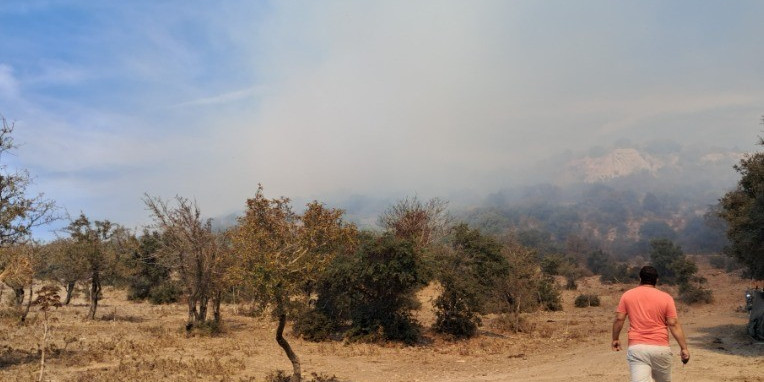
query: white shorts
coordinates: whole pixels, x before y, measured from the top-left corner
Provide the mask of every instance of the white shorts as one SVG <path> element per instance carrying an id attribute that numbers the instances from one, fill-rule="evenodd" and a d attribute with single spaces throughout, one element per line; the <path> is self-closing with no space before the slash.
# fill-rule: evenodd
<path id="1" fill-rule="evenodd" d="M 631 382 L 650 382 L 654 380 L 656 382 L 671 382 L 672 353 L 669 346 L 652 345 L 642 344 L 637 344 L 628 347 L 627 356 L 627 361 L 629 365 L 631 377 Z"/>

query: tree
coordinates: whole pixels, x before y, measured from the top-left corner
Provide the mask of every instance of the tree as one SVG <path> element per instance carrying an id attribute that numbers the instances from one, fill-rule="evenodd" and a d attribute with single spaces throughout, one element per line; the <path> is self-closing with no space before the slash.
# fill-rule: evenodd
<path id="1" fill-rule="evenodd" d="M 369 233 L 362 235 L 358 249 L 349 259 L 345 259 L 345 269 L 339 276 L 339 285 L 344 288 L 349 301 L 348 308 L 352 325 L 347 337 L 356 340 L 397 340 L 412 345 L 419 337 L 418 325 L 409 312 L 419 305 L 414 292 L 425 285 L 428 280 L 421 257 L 410 240 L 400 238 L 388 232 L 380 236 Z"/>
<path id="2" fill-rule="evenodd" d="M 5 269 L 0 278 L 15 291 L 15 305 L 19 312 L 20 321 L 24 322 L 29 312 L 32 302 L 34 281 L 41 269 L 42 262 L 41 251 L 38 244 L 34 242 L 28 242 L 24 243 L 19 243 L 5 247 L 0 247 L 0 265 L 3 265 Z M 21 307 L 25 299 L 25 288 L 29 288 L 29 297 L 26 301 L 26 308 Z"/>
<path id="3" fill-rule="evenodd" d="M 209 299 L 219 295 L 216 289 L 216 281 L 220 276 L 218 242 L 212 230 L 212 220 L 202 220 L 200 210 L 196 203 L 176 195 L 173 204 L 160 198 L 146 195 L 144 201 L 155 222 L 154 227 L 161 232 L 162 240 L 159 256 L 162 264 L 177 272 L 188 306 L 187 330 L 206 323 Z M 220 312 L 216 310 L 213 314 L 216 320 L 215 325 L 219 324 Z M 213 309 L 220 308 L 213 300 Z"/>
<path id="4" fill-rule="evenodd" d="M 43 194 L 28 196 L 28 188 L 32 182 L 29 172 L 25 170 L 10 170 L 6 163 L 0 162 L 0 247 L 5 248 L 21 244 L 29 241 L 33 228 L 45 225 L 57 219 L 55 202 L 44 198 Z M 0 114 L 0 161 L 4 154 L 10 154 L 16 147 L 12 135 L 15 125 Z M 15 260 L 23 260 L 23 257 L 12 257 L 11 261 L 0 260 L 3 270 L 0 274 L 0 283 L 9 280 L 8 276 L 20 276 L 19 272 L 29 264 L 23 262 L 18 264 L 14 263 Z M 20 304 L 23 299 L 23 286 L 19 287 L 17 282 L 13 287 L 17 295 L 17 300 Z"/>
<path id="5" fill-rule="evenodd" d="M 78 251 L 78 245 L 71 237 L 57 239 L 45 245 L 43 249 L 45 256 L 46 269 L 44 274 L 49 278 L 58 281 L 63 285 L 66 294 L 64 298 L 63 305 L 69 305 L 77 282 L 87 279 L 89 275 L 85 257 L 81 256 Z"/>
<path id="6" fill-rule="evenodd" d="M 540 267 L 536 252 L 522 245 L 511 237 L 504 245 L 502 252 L 509 266 L 508 276 L 501 281 L 497 288 L 500 298 L 506 305 L 506 311 L 514 313 L 516 318 L 519 313 L 536 311 L 540 308 L 555 311 L 562 309 L 560 292 L 551 276 L 543 274 Z"/>
<path id="7" fill-rule="evenodd" d="M 270 306 L 278 322 L 276 341 L 285 352 L 293 366 L 292 381 L 301 381 L 301 366 L 299 358 L 282 335 L 288 317 L 299 315 L 306 307 L 311 288 L 327 265 L 340 251 L 354 243 L 356 235 L 356 227 L 342 221 L 343 211 L 329 208 L 315 201 L 308 204 L 302 215 L 293 212 L 289 198 L 266 199 L 262 186 L 258 186 L 255 197 L 247 200 L 245 215 L 239 219 L 238 227 L 231 235 L 233 250 L 242 261 L 236 272 L 238 279 L 260 293 L 256 295 L 262 304 Z"/>
<path id="8" fill-rule="evenodd" d="M 411 197 L 399 201 L 382 213 L 379 219 L 379 225 L 399 238 L 410 240 L 414 245 L 415 249 L 421 253 L 431 244 L 447 234 L 450 224 L 450 218 L 446 212 L 447 202 L 437 198 L 433 198 L 426 202 L 422 202 L 416 197 Z"/>
<path id="9" fill-rule="evenodd" d="M 593 251 L 587 256 L 586 261 L 588 267 L 591 272 L 595 274 L 603 274 L 603 272 L 614 260 L 610 255 L 604 252 L 600 249 L 596 249 L 598 250 Z"/>
<path id="10" fill-rule="evenodd" d="M 688 279 L 692 275 L 687 272 L 695 273 L 698 268 L 693 269 L 685 264 L 687 261 L 681 248 L 668 239 L 655 239 L 650 242 L 650 254 L 651 264 L 655 267 L 658 272 L 660 281 L 667 284 L 675 284 L 680 281 Z"/>
<path id="11" fill-rule="evenodd" d="M 127 296 L 129 300 L 138 300 L 151 299 L 152 302 L 174 302 L 175 299 L 172 292 L 174 291 L 173 284 L 170 278 L 171 268 L 161 263 L 159 253 L 162 246 L 162 236 L 156 231 L 150 232 L 146 229 L 138 239 L 138 243 L 127 260 L 129 264 L 131 271 L 128 277 L 128 294 Z"/>
<path id="12" fill-rule="evenodd" d="M 104 280 L 119 273 L 119 263 L 120 256 L 128 244 L 129 235 L 125 229 L 107 220 L 91 222 L 83 213 L 69 224 L 66 229 L 74 242 L 74 249 L 83 262 L 87 270 L 90 283 L 89 296 L 89 310 L 86 318 L 93 320 L 95 316 Z"/>
<path id="13" fill-rule="evenodd" d="M 758 152 L 745 156 L 734 168 L 741 176 L 736 188 L 726 194 L 720 199 L 721 209 L 719 216 L 727 222 L 727 234 L 730 244 L 725 250 L 726 254 L 736 259 L 747 268 L 747 272 L 752 278 L 764 279 L 764 152 Z M 764 145 L 764 138 L 759 138 L 759 145 Z M 761 121 L 764 125 L 764 116 Z"/>
<path id="14" fill-rule="evenodd" d="M 40 376 L 38 381 L 43 381 L 45 364 L 46 344 L 49 332 L 50 332 L 50 325 L 48 313 L 51 307 L 57 308 L 61 306 L 60 299 L 57 286 L 47 285 L 42 287 L 38 293 L 37 299 L 35 299 L 34 304 L 39 307 L 39 310 L 43 312 L 43 334 L 40 347 L 41 358 L 40 365 Z"/>
<path id="15" fill-rule="evenodd" d="M 54 202 L 45 198 L 43 193 L 35 196 L 27 196 L 27 190 L 32 182 L 29 172 L 25 170 L 10 171 L 4 162 L 0 167 L 0 247 L 24 241 L 30 237 L 33 228 L 48 224 L 60 218 L 55 214 L 57 208 Z M 3 154 L 11 153 L 16 147 L 12 137 L 14 125 L 8 121 L 0 114 L 0 160 Z"/>
<path id="16" fill-rule="evenodd" d="M 471 337 L 476 333 L 480 320 L 478 314 L 485 313 L 486 303 L 493 297 L 496 286 L 508 276 L 509 265 L 502 253 L 502 245 L 492 238 L 469 228 L 465 223 L 455 226 L 449 245 L 444 248 L 439 258 L 437 276 L 442 288 L 442 294 L 435 300 L 436 314 L 435 330 L 459 337 Z"/>

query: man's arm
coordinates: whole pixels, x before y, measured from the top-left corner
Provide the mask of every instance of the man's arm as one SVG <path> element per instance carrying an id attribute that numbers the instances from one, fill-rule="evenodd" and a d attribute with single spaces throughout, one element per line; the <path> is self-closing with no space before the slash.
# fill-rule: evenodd
<path id="1" fill-rule="evenodd" d="M 617 312 L 613 323 L 611 348 L 615 351 L 620 351 L 621 349 L 619 337 L 620 337 L 620 333 L 622 329 L 627 315 L 621 312 Z"/>
<path id="2" fill-rule="evenodd" d="M 667 325 L 672 335 L 676 340 L 679 345 L 681 350 L 680 355 L 682 360 L 686 363 L 690 358 L 690 354 L 687 345 L 685 336 L 682 328 L 677 318 L 667 318 Z"/>

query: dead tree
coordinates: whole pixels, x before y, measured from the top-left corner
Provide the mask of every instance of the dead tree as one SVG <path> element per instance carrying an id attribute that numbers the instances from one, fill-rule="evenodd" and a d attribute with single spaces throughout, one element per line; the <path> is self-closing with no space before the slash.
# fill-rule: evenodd
<path id="1" fill-rule="evenodd" d="M 220 276 L 220 266 L 218 244 L 212 229 L 211 220 L 202 220 L 200 210 L 196 203 L 177 195 L 171 203 L 160 198 L 146 195 L 144 201 L 154 220 L 154 227 L 162 233 L 162 246 L 158 253 L 162 263 L 177 272 L 188 304 L 187 329 L 206 323 L 209 300 L 213 298 L 213 306 L 216 321 L 220 321 L 219 302 L 214 300 L 218 296 L 217 283 Z"/>

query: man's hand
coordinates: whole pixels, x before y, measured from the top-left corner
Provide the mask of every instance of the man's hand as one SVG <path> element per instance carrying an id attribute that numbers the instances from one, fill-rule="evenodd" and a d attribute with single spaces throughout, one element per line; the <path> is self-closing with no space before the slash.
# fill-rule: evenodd
<path id="1" fill-rule="evenodd" d="M 682 349 L 680 353 L 681 361 L 682 359 L 683 364 L 687 364 L 685 363 L 689 362 L 690 356 L 689 350 L 685 348 L 686 349 Z"/>
<path id="2" fill-rule="evenodd" d="M 620 340 L 619 342 L 620 333 L 623 327 L 626 317 L 626 313 L 620 312 L 616 312 L 612 330 L 612 339 L 611 346 L 612 350 L 617 351 L 621 351 Z"/>
<path id="3" fill-rule="evenodd" d="M 676 340 L 679 345 L 681 350 L 680 355 L 682 362 L 685 364 L 690 360 L 690 354 L 687 345 L 686 339 L 682 328 L 677 318 L 667 318 L 667 325 L 669 330 Z"/>

